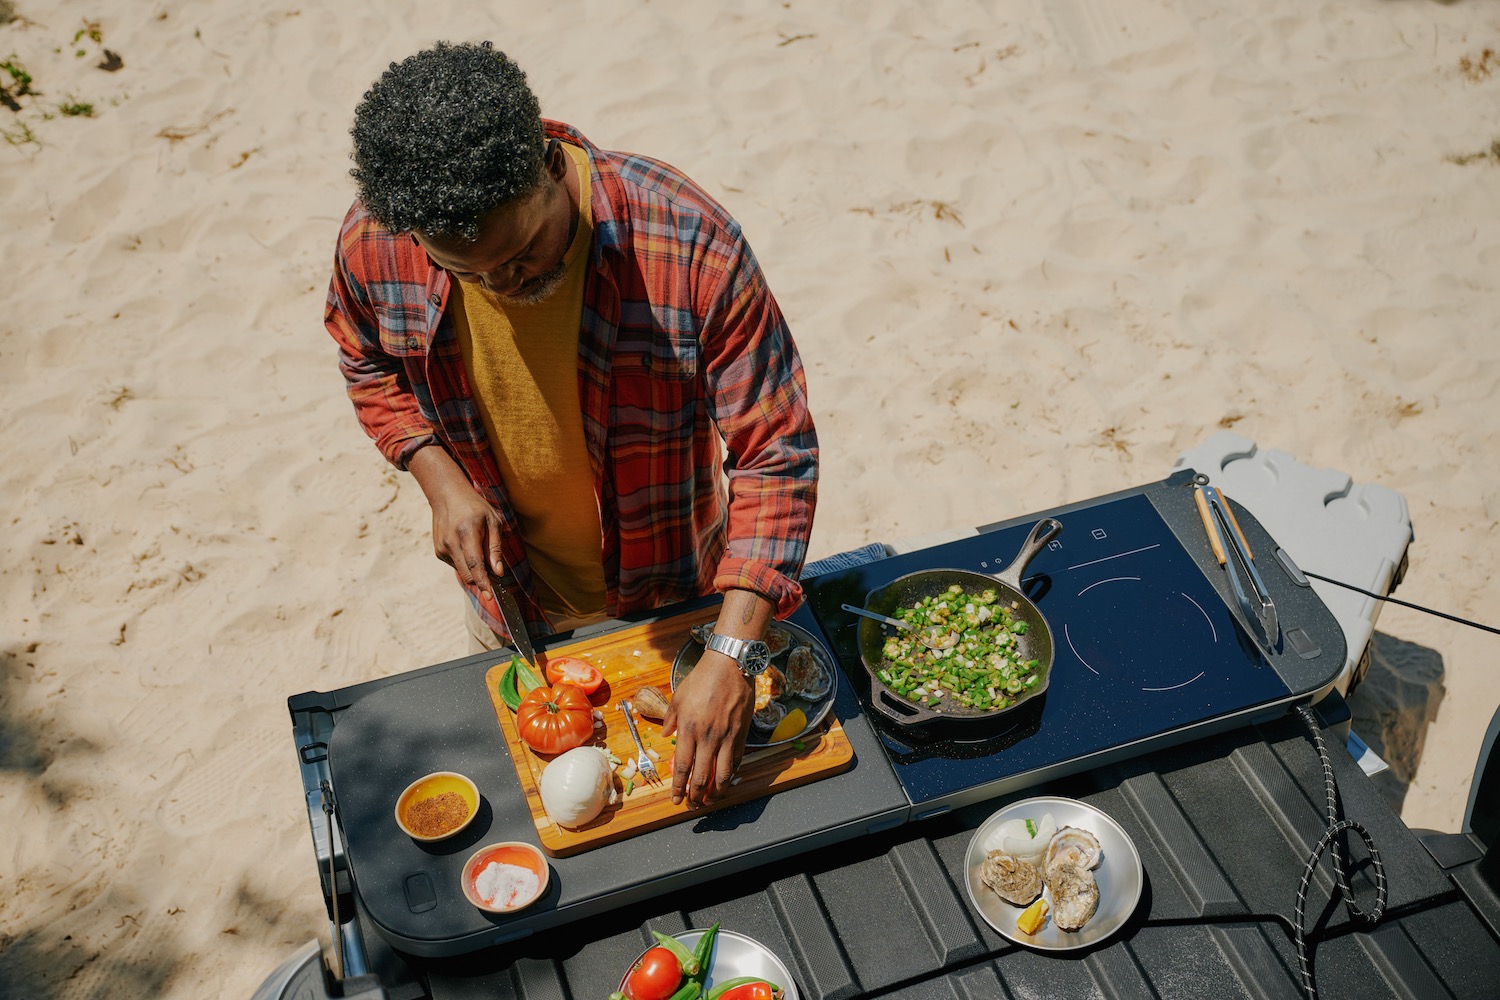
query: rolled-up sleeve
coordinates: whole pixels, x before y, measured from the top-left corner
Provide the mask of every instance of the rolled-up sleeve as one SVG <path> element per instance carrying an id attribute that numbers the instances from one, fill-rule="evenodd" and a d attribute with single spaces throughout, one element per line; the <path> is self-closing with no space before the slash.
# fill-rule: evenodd
<path id="1" fill-rule="evenodd" d="M 423 416 L 403 358 L 393 356 L 384 349 L 382 337 L 406 337 L 412 331 L 392 327 L 406 321 L 400 310 L 387 310 L 384 318 L 372 302 L 365 277 L 375 273 L 376 261 L 370 259 L 381 251 L 373 245 L 368 225 L 352 210 L 341 232 L 324 312 L 324 325 L 338 346 L 338 363 L 359 423 L 389 462 L 404 470 L 414 451 L 437 440 L 431 423 Z"/>
<path id="2" fill-rule="evenodd" d="M 818 447 L 801 360 L 789 330 L 749 247 L 738 233 L 720 279 L 711 290 L 702 340 L 710 410 L 727 447 L 726 466 L 730 494 L 726 549 L 715 573 L 716 590 L 747 589 L 774 601 L 778 619 L 793 613 L 804 599 L 798 578 L 805 558 L 816 502 L 818 471 Z"/>

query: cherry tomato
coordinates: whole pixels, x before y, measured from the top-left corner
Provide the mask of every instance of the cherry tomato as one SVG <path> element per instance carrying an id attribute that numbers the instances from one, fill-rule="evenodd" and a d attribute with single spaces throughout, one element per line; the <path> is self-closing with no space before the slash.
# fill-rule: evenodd
<path id="1" fill-rule="evenodd" d="M 603 674 L 596 666 L 581 658 L 563 656 L 549 659 L 545 668 L 546 678 L 549 684 L 567 683 L 578 687 L 586 694 L 592 695 L 604 682 Z"/>
<path id="2" fill-rule="evenodd" d="M 765 982 L 759 982 L 742 985 L 723 993 L 719 1000 L 777 1000 L 778 994 L 771 985 Z"/>
<path id="3" fill-rule="evenodd" d="M 521 739 L 536 752 L 552 755 L 583 745 L 591 738 L 593 731 L 592 705 L 583 690 L 568 684 L 561 684 L 554 687 L 538 687 L 523 697 L 516 713 L 516 726 Z"/>
<path id="4" fill-rule="evenodd" d="M 677 989 L 682 977 L 681 967 L 675 955 L 665 947 L 653 947 L 647 951 L 626 978 L 625 993 L 633 1000 L 668 1000 Z"/>

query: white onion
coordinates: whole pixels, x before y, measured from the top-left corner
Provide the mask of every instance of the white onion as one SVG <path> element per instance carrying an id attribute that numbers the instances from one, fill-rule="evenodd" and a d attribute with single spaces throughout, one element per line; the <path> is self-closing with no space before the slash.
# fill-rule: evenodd
<path id="1" fill-rule="evenodd" d="M 1035 822 L 1036 834 L 1033 838 L 1028 832 L 1025 819 L 1010 820 L 1000 824 L 986 839 L 985 846 L 987 851 L 998 850 L 1024 861 L 1035 864 L 1040 862 L 1052 837 L 1057 832 L 1054 817 L 1050 813 L 1044 815 L 1039 822 Z"/>
<path id="2" fill-rule="evenodd" d="M 584 746 L 571 749 L 555 758 L 543 771 L 539 784 L 539 790 L 544 807 L 551 818 L 560 825 L 567 827 L 579 827 L 593 820 L 614 797 L 613 775 L 607 753 L 598 746 Z"/>

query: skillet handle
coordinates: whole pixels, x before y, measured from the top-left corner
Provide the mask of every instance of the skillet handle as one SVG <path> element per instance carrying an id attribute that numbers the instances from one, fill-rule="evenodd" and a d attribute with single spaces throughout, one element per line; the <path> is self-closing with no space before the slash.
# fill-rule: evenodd
<path id="1" fill-rule="evenodd" d="M 880 713 L 896 723 L 907 726 L 920 725 L 940 715 L 925 706 L 917 705 L 897 695 L 871 674 L 871 704 Z"/>
<path id="2" fill-rule="evenodd" d="M 1043 518 L 1034 526 L 1013 560 L 997 577 L 1000 582 L 1005 584 L 1018 593 L 1022 593 L 1021 579 L 1026 569 L 1033 560 L 1046 546 L 1054 538 L 1062 532 L 1064 526 L 1054 518 Z"/>

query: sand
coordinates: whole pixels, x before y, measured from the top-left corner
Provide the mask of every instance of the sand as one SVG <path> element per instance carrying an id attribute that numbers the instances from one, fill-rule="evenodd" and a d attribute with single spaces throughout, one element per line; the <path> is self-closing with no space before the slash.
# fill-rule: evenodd
<path id="1" fill-rule="evenodd" d="M 0 993 L 31 997 L 244 997 L 298 943 L 326 933 L 284 698 L 444 661 L 467 651 L 449 571 L 433 558 L 426 505 L 411 479 L 388 468 L 355 424 L 320 317 L 336 226 L 349 202 L 347 123 L 360 93 L 386 64 L 438 39 L 493 38 L 527 69 L 544 108 L 607 147 L 645 151 L 683 167 L 740 218 L 803 350 L 825 458 L 812 555 L 1010 517 L 1162 478 L 1180 453 L 1222 428 L 1406 496 L 1417 535 L 1401 597 L 1493 623 L 1500 615 L 1493 561 L 1500 538 L 1500 347 L 1500 59 L 1500 8 L 1483 2 L 1079 0 L 785 3 L 738 14 L 688 2 L 323 5 L 13 0 L 19 19 L 0 25 L 0 53 L 33 77 L 19 113 L 1 108 L 0 350 L 6 519 L 0 550 L 0 858 Z M 1401 809 L 1411 826 L 1459 829 L 1475 755 L 1500 695 L 1499 638 L 1408 610 L 1387 608 L 1376 639 L 1441 671 L 1410 753 L 1416 769 Z"/>

